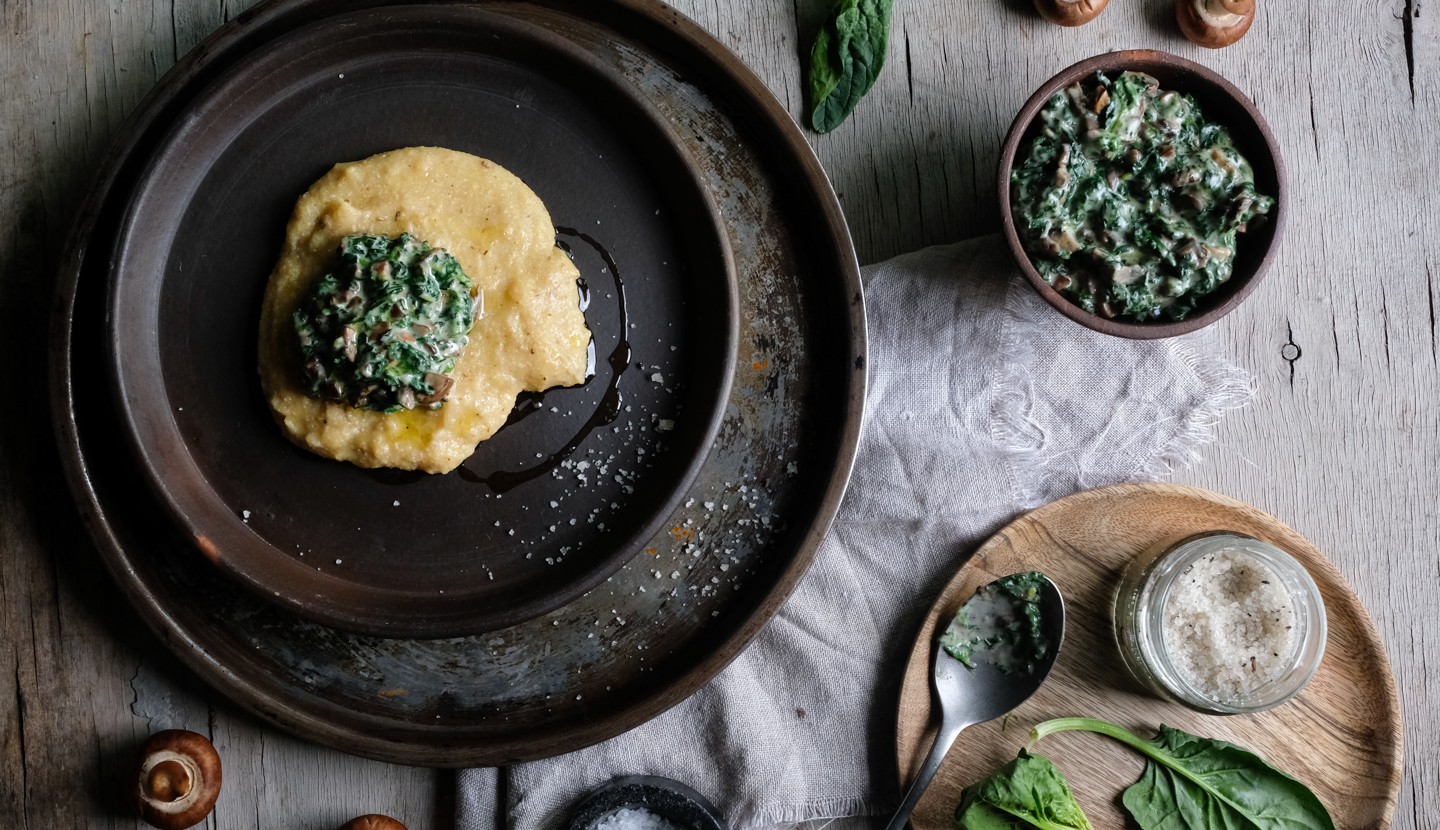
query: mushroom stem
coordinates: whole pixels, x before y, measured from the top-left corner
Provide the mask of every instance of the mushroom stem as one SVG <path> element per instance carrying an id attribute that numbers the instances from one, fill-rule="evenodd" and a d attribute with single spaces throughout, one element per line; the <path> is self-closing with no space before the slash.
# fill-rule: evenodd
<path id="1" fill-rule="evenodd" d="M 1195 44 L 1208 48 L 1219 48 L 1230 45 L 1239 39 L 1248 31 L 1256 12 L 1255 0 L 1176 0 L 1176 17 L 1183 34 Z"/>
<path id="2" fill-rule="evenodd" d="M 172 759 L 162 760 L 151 768 L 146 785 L 147 795 L 154 800 L 170 803 L 182 799 L 192 790 L 193 778 L 190 767 L 183 759 Z"/>
<path id="3" fill-rule="evenodd" d="M 1072 27 L 1082 25 L 1094 19 L 1105 7 L 1109 0 L 1034 0 L 1037 11 L 1045 19 L 1062 26 Z"/>

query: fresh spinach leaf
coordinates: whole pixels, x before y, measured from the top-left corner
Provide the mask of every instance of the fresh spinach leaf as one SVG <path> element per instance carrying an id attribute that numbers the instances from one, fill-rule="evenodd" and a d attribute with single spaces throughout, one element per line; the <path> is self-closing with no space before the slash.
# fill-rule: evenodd
<path id="1" fill-rule="evenodd" d="M 1149 759 L 1141 779 L 1122 794 L 1123 804 L 1143 830 L 1333 830 L 1334 824 L 1323 804 L 1305 785 L 1244 748 L 1222 741 L 1204 738 L 1161 725 L 1157 737 L 1149 741 L 1109 722 L 1086 718 L 1065 718 L 1042 722 L 1031 732 L 1031 743 L 1058 731 L 1075 730 L 1097 732 L 1134 748 Z"/>
<path id="2" fill-rule="evenodd" d="M 826 133 L 838 127 L 853 110 L 881 73 L 887 50 L 893 0 L 840 0 L 832 10 L 817 36 L 812 49 L 809 77 L 812 110 L 811 125 L 817 132 Z"/>
<path id="3" fill-rule="evenodd" d="M 987 778 L 965 789 L 956 814 L 956 821 L 961 830 L 1022 830 L 1026 828 L 1041 828 L 1045 830 L 1091 830 L 1091 825 L 1073 796 L 1064 777 L 1048 759 L 1022 750 L 1017 758 Z"/>

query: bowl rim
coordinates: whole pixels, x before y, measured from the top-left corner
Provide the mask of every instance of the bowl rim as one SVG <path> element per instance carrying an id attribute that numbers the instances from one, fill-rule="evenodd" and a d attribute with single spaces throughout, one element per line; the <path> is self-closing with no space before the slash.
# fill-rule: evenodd
<path id="1" fill-rule="evenodd" d="M 1159 339 L 1182 335 L 1204 328 L 1232 311 L 1254 290 L 1271 265 L 1284 230 L 1288 212 L 1287 174 L 1285 164 L 1272 130 L 1252 100 L 1227 79 L 1206 66 L 1159 49 L 1132 49 L 1112 51 L 1086 58 L 1055 73 L 1030 96 L 1013 119 L 1002 145 L 997 168 L 997 188 L 1003 235 L 1014 261 L 1038 294 L 1069 319 L 1100 333 L 1130 339 Z M 1185 320 L 1163 323 L 1132 323 L 1089 313 L 1059 293 L 1038 273 L 1019 238 L 1012 212 L 1010 177 L 1021 142 L 1038 113 L 1055 93 L 1077 80 L 1099 72 L 1123 67 L 1146 71 L 1158 67 L 1188 74 L 1235 101 L 1251 120 L 1262 137 L 1265 151 L 1273 163 L 1277 185 L 1270 240 L 1253 273 L 1242 281 L 1225 301 Z"/>

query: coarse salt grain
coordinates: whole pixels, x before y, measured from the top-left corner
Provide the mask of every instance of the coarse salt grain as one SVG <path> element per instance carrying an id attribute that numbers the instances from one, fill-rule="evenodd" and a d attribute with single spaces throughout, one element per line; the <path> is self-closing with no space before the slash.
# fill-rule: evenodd
<path id="1" fill-rule="evenodd" d="M 1281 579 L 1258 559 L 1242 551 L 1222 551 L 1199 558 L 1178 578 L 1165 605 L 1163 630 L 1166 649 L 1178 674 L 1201 693 L 1228 704 L 1240 701 L 1281 674 L 1290 662 L 1296 642 L 1296 615 L 1290 593 Z"/>
<path id="2" fill-rule="evenodd" d="M 625 807 L 602 818 L 590 826 L 591 830 L 685 830 L 682 826 L 670 821 L 666 818 L 639 807 Z"/>

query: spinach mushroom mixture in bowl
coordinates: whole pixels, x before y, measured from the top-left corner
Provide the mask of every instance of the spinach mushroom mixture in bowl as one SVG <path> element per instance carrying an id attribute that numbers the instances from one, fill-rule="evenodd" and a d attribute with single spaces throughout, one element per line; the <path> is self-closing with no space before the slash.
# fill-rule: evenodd
<path id="1" fill-rule="evenodd" d="M 1019 264 L 1044 297 L 1069 317 L 1106 333 L 1143 338 L 1169 336 L 1205 326 L 1240 302 L 1267 263 L 1280 212 L 1280 161 L 1268 131 L 1250 101 L 1211 71 L 1162 52 L 1114 53 L 1077 64 L 1056 76 L 1032 98 L 1015 122 L 1002 154 L 1000 187 L 1008 240 Z"/>

